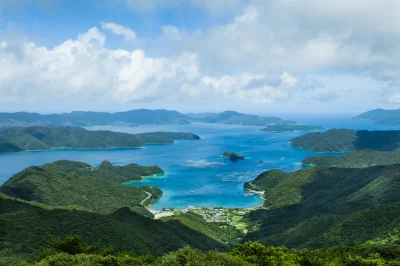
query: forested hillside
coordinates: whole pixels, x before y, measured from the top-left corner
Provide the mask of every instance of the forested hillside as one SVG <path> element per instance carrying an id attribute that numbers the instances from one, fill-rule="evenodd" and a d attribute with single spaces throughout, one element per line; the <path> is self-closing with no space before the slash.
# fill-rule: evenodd
<path id="1" fill-rule="evenodd" d="M 392 151 L 400 149 L 400 130 L 382 131 L 375 131 L 359 130 L 359 131 L 347 129 L 332 129 L 322 133 L 321 132 L 309 133 L 302 135 L 291 140 L 291 144 L 292 146 L 316 152 L 346 152 L 365 149 L 369 149 L 383 151 Z"/>
<path id="2" fill-rule="evenodd" d="M 84 163 L 69 161 L 57 161 L 54 163 L 47 164 L 40 166 L 32 166 L 14 175 L 4 184 L 0 188 L 0 192 L 9 196 L 25 200 L 39 202 L 51 206 L 78 206 L 81 208 L 101 213 L 109 213 L 123 207 L 130 207 L 138 205 L 151 194 L 150 200 L 158 199 L 162 194 L 161 190 L 153 187 L 148 187 L 144 186 L 140 187 L 126 186 L 120 183 L 129 180 L 141 179 L 141 175 L 155 174 L 164 172 L 159 167 L 145 167 L 133 164 L 125 166 L 113 166 L 107 162 L 103 162 L 99 167 L 94 168 Z"/>
<path id="3" fill-rule="evenodd" d="M 268 209 L 262 209 L 251 212 L 246 216 L 247 222 L 256 230 L 247 235 L 246 240 L 268 241 L 270 244 L 301 248 L 305 247 L 312 248 L 344 244 L 372 242 L 399 241 L 400 217 L 400 164 L 395 165 L 362 168 L 340 168 L 318 167 L 300 170 L 292 173 L 285 173 L 278 170 L 271 170 L 259 175 L 254 181 L 245 184 L 247 188 L 265 191 L 264 195 L 265 201 L 264 205 Z"/>
<path id="4" fill-rule="evenodd" d="M 400 151 L 386 152 L 382 151 L 366 150 L 359 150 L 343 156 L 314 156 L 305 158 L 302 162 L 304 164 L 319 166 L 341 167 L 344 168 L 358 168 L 383 165 L 400 164 Z"/>

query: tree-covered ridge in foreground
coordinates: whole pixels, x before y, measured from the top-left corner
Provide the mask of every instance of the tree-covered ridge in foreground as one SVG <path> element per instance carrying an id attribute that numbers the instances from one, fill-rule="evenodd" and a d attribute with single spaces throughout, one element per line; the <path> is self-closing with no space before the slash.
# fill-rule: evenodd
<path id="1" fill-rule="evenodd" d="M 30 167 L 14 175 L 5 183 L 0 188 L 0 192 L 9 196 L 25 200 L 39 202 L 51 206 L 78 206 L 85 209 L 101 213 L 109 213 L 123 207 L 130 207 L 147 203 L 150 201 L 143 202 L 147 197 L 150 200 L 158 199 L 163 193 L 158 188 L 146 186 L 136 187 L 130 186 L 126 186 L 120 183 L 129 180 L 140 179 L 142 175 L 148 175 L 164 172 L 157 166 L 145 167 L 134 164 L 123 166 L 113 166 L 108 162 L 103 162 L 98 168 L 93 168 L 89 165 L 81 162 L 65 161 L 56 161 L 56 162 L 43 165 Z"/>
<path id="2" fill-rule="evenodd" d="M 305 158 L 302 162 L 304 164 L 319 166 L 339 167 L 344 168 L 361 168 L 366 167 L 383 165 L 400 164 L 400 150 L 391 152 L 378 151 L 370 150 L 359 150 L 343 156 L 313 156 Z"/>
<path id="3" fill-rule="evenodd" d="M 314 131 L 322 129 L 322 127 L 310 125 L 302 125 L 282 124 L 278 124 L 276 125 L 269 125 L 262 129 L 261 130 L 261 131 L 276 132 L 296 131 Z"/>
<path id="4" fill-rule="evenodd" d="M 381 166 L 363 168 L 351 168 L 317 167 L 299 170 L 292 173 L 285 173 L 279 170 L 271 170 L 263 173 L 254 180 L 245 184 L 246 188 L 264 190 L 265 208 L 248 213 L 246 219 L 250 226 L 257 230 L 246 235 L 246 240 L 266 241 L 271 244 L 300 248 L 317 248 L 336 245 L 356 243 L 360 244 L 368 242 L 375 243 L 395 242 L 400 240 L 400 164 L 395 165 Z"/>
<path id="5" fill-rule="evenodd" d="M 64 237 L 69 234 L 77 234 L 83 236 L 86 241 L 91 244 L 100 243 L 105 246 L 113 246 L 116 251 L 132 250 L 139 254 L 148 254 L 159 256 L 187 245 L 204 250 L 227 250 L 226 244 L 217 241 L 198 231 L 192 229 L 176 220 L 162 221 L 144 217 L 127 208 L 122 208 L 108 214 L 102 214 L 68 207 L 52 207 L 39 203 L 26 201 L 10 198 L 0 193 L 0 224 L 1 246 L 0 257 L 4 261 L 9 261 L 4 265 L 12 265 L 29 258 L 35 258 L 40 252 L 41 248 L 45 245 L 50 234 L 56 237 Z"/>
<path id="6" fill-rule="evenodd" d="M 41 127 L 13 127 L 0 131 L 0 152 L 16 152 L 26 150 L 48 150 L 56 148 L 80 148 L 84 149 L 103 148 L 131 148 L 140 147 L 146 144 L 163 144 L 174 143 L 174 139 L 197 140 L 201 137 L 191 133 L 158 132 L 138 134 L 137 135 L 131 134 L 108 131 L 93 131 L 80 128 L 64 127 L 57 128 Z"/>
<path id="7" fill-rule="evenodd" d="M 292 146 L 316 152 L 345 152 L 365 149 L 369 149 L 383 151 L 392 151 L 400 149 L 400 130 L 382 131 L 376 131 L 358 130 L 360 131 L 345 129 L 332 129 L 323 133 L 317 132 L 304 134 L 291 140 L 291 144 Z"/>
<path id="8" fill-rule="evenodd" d="M 259 243 L 249 242 L 235 246 L 233 250 L 223 253 L 215 251 L 208 251 L 206 252 L 188 247 L 188 246 L 167 254 L 159 258 L 155 258 L 150 255 L 138 255 L 133 252 L 115 252 L 112 247 L 104 248 L 98 245 L 89 245 L 85 243 L 81 237 L 69 235 L 64 239 L 50 239 L 48 245 L 35 260 L 26 261 L 23 265 L 50 265 L 54 266 L 69 265 L 76 265 L 80 266 L 87 265 L 105 265 L 126 266 L 130 265 L 177 266 L 183 265 L 204 266 L 216 265 L 223 266 L 347 266 L 351 265 L 362 266 L 368 266 L 399 265 L 400 259 L 400 245 L 374 245 L 340 246 L 325 249 L 313 250 L 311 251 L 306 249 L 298 250 L 264 245 Z"/>
<path id="9" fill-rule="evenodd" d="M 391 110 L 377 109 L 368 111 L 357 116 L 353 119 L 370 122 L 377 124 L 396 125 L 400 125 L 400 107 L 399 109 Z"/>

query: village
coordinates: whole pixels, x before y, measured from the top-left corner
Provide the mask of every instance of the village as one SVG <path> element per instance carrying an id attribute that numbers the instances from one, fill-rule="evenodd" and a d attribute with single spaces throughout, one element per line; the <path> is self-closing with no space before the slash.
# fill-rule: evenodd
<path id="1" fill-rule="evenodd" d="M 234 226 L 239 229 L 244 231 L 246 234 L 246 223 L 242 221 L 243 216 L 250 211 L 259 208 L 229 208 L 217 207 L 211 208 L 201 207 L 189 206 L 186 208 L 181 210 L 177 209 L 167 208 L 160 210 L 149 210 L 154 214 L 156 219 L 160 219 L 160 218 L 174 215 L 178 215 L 182 213 L 192 212 L 202 216 L 207 222 L 219 222 Z"/>

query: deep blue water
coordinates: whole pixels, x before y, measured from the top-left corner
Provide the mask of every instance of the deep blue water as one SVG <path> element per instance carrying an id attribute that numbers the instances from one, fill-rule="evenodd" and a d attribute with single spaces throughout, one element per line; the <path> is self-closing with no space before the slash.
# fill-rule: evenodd
<path id="1" fill-rule="evenodd" d="M 88 129 L 106 129 L 116 131 L 133 133 L 159 131 L 178 131 L 192 132 L 199 135 L 203 139 L 196 141 L 178 141 L 174 144 L 168 145 L 148 145 L 143 148 L 131 149 L 87 150 L 57 150 L 0 154 L 0 183 L 4 182 L 12 175 L 31 165 L 39 165 L 62 159 L 82 161 L 95 166 L 106 160 L 118 165 L 124 165 L 130 163 L 137 163 L 143 165 L 158 165 L 167 172 L 164 176 L 147 178 L 142 181 L 128 183 L 133 186 L 147 185 L 153 185 L 162 189 L 164 193 L 161 199 L 153 205 L 153 209 L 170 208 L 183 208 L 191 205 L 196 206 L 253 207 L 263 203 L 256 195 L 244 197 L 243 183 L 253 179 L 260 173 L 269 169 L 278 168 L 284 171 L 293 171 L 302 168 L 301 159 L 316 153 L 290 147 L 289 140 L 305 132 L 270 133 L 259 131 L 260 127 L 222 125 L 218 124 L 192 124 L 190 125 L 155 125 L 132 127 L 93 127 Z M 315 119 L 306 122 L 331 128 L 331 127 L 361 129 L 389 129 L 392 127 L 380 126 L 363 123 L 356 123 L 338 119 Z M 231 162 L 220 155 L 225 151 L 234 151 L 246 156 L 245 161 Z M 260 160 L 265 161 L 261 165 Z"/>

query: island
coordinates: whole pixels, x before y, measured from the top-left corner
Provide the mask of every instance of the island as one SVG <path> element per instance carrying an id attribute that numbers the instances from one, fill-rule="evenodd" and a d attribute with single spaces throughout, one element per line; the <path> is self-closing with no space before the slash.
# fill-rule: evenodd
<path id="1" fill-rule="evenodd" d="M 286 120 L 276 117 L 267 117 L 245 114 L 241 113 L 228 110 L 230 111 L 226 111 L 219 113 L 191 113 L 186 115 L 194 122 L 211 123 L 217 123 L 235 125 L 243 125 L 260 126 L 264 126 L 270 124 L 295 124 L 295 121 Z"/>
<path id="2" fill-rule="evenodd" d="M 230 159 L 230 160 L 236 162 L 234 161 L 244 160 L 245 158 L 245 157 L 234 152 L 224 152 L 222 155 L 222 156 L 227 158 Z"/>
<path id="3" fill-rule="evenodd" d="M 68 127 L 59 127 L 53 128 L 36 126 L 38 127 L 17 127 L 7 128 L 0 131 L 0 152 L 16 152 L 28 150 L 44 150 L 68 148 L 69 149 L 97 149 L 120 148 L 135 148 L 140 147 L 146 144 L 172 144 L 176 140 L 199 140 L 200 137 L 192 133 L 168 132 L 159 132 L 136 134 L 131 134 L 100 130 L 93 131 L 80 128 Z"/>
<path id="4" fill-rule="evenodd" d="M 369 122 L 377 124 L 390 125 L 400 126 L 400 108 L 398 109 L 391 110 L 377 109 L 369 111 L 368 111 L 357 116 L 353 118 L 355 120 Z"/>
<path id="5" fill-rule="evenodd" d="M 317 152 L 347 152 L 365 149 L 369 149 L 381 151 L 392 151 L 400 149 L 400 130 L 376 131 L 341 129 L 332 129 L 325 132 L 317 132 L 304 134 L 291 140 L 291 146 Z"/>
<path id="6" fill-rule="evenodd" d="M 306 157 L 302 162 L 302 164 L 314 166 L 327 166 L 331 167 L 352 168 L 361 168 L 373 166 L 385 165 L 400 164 L 400 150 L 390 152 L 370 150 L 359 150 L 343 156 L 316 156 Z"/>
<path id="7" fill-rule="evenodd" d="M 315 131 L 320 130 L 323 128 L 322 127 L 310 125 L 301 125 L 283 124 L 279 124 L 277 125 L 269 125 L 262 129 L 260 130 L 262 131 L 275 132 L 279 132 L 298 131 Z"/>

